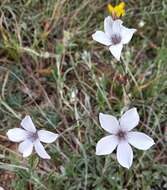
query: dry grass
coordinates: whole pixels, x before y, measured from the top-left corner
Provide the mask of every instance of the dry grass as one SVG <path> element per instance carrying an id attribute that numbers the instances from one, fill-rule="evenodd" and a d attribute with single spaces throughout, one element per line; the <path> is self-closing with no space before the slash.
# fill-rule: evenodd
<path id="1" fill-rule="evenodd" d="M 121 63 L 116 62 L 106 49 L 92 40 L 91 35 L 98 28 L 103 28 L 103 19 L 107 15 L 106 8 L 107 2 L 88 0 L 84 1 L 78 0 L 27 0 L 5 0 L 0 3 L 0 124 L 0 185 L 6 189 L 21 190 L 25 189 L 32 190 L 42 189 L 57 190 L 105 190 L 109 189 L 118 190 L 126 189 L 147 190 L 160 190 L 167 189 L 167 144 L 165 135 L 167 110 L 167 47 L 167 32 L 167 4 L 166 0 L 158 1 L 138 1 L 131 0 L 127 2 L 127 14 L 123 19 L 126 26 L 137 28 L 138 30 L 131 43 L 124 49 Z M 122 111 L 133 106 L 137 107 L 141 117 L 141 121 L 138 130 L 144 131 L 154 138 L 156 145 L 148 151 L 144 152 L 135 150 L 133 167 L 128 171 L 118 165 L 115 158 L 115 153 L 107 157 L 95 157 L 95 145 L 105 132 L 99 128 L 98 113 L 103 112 L 119 116 Z M 35 154 L 24 160 L 17 151 L 17 145 L 9 142 L 6 138 L 7 130 L 20 125 L 20 119 L 26 114 L 30 114 L 39 128 L 45 128 L 61 134 L 59 140 L 54 144 L 48 146 L 47 150 L 52 157 L 52 161 L 42 161 Z"/>

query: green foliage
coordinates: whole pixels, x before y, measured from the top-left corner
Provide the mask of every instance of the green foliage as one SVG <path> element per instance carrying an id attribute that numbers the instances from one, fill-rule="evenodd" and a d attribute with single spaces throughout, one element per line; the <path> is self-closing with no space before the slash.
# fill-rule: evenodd
<path id="1" fill-rule="evenodd" d="M 126 3 L 127 13 L 123 18 L 125 25 L 138 29 L 129 45 L 123 49 L 122 62 L 116 62 L 110 53 L 101 45 L 94 42 L 91 37 L 97 28 L 103 28 L 103 19 L 107 14 L 106 7 L 107 1 L 97 0 L 98 1 L 88 0 L 84 1 L 78 0 L 5 0 L 0 3 L 0 120 L 0 185 L 6 189 L 22 190 L 26 189 L 35 190 L 106 190 L 111 189 L 115 190 L 132 189 L 136 190 L 167 189 L 167 138 L 165 133 L 167 110 L 167 34 L 167 11 L 166 0 L 159 1 L 153 0 L 149 1 L 131 0 Z M 156 140 L 156 145 L 146 152 L 134 150 L 134 161 L 131 170 L 126 170 L 118 165 L 115 154 L 99 157 L 95 155 L 95 148 L 97 141 L 106 133 L 99 127 L 98 116 L 99 112 L 110 113 L 119 117 L 123 107 L 137 106 L 141 117 L 141 122 L 137 129 L 146 132 Z M 16 145 L 7 141 L 5 137 L 7 130 L 20 125 L 20 120 L 26 113 L 33 116 L 34 121 L 39 128 L 45 128 L 61 134 L 57 142 L 46 147 L 52 159 L 48 161 L 39 159 L 35 154 L 24 160 L 18 153 Z M 13 177 L 2 178 L 10 173 Z"/>

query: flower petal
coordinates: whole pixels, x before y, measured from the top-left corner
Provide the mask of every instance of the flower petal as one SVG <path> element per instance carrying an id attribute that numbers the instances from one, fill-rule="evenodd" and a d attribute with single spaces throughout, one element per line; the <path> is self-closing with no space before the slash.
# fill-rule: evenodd
<path id="1" fill-rule="evenodd" d="M 7 135 L 10 141 L 16 142 L 20 142 L 24 140 L 28 137 L 28 135 L 27 131 L 23 130 L 25 129 L 17 128 L 12 129 L 8 130 Z"/>
<path id="2" fill-rule="evenodd" d="M 122 116 L 119 121 L 120 121 L 120 123 L 121 127 L 127 130 L 128 131 L 129 131 L 138 125 L 139 121 L 139 116 L 136 108 L 133 108 L 125 112 Z"/>
<path id="3" fill-rule="evenodd" d="M 104 137 L 98 141 L 97 145 L 96 146 L 96 155 L 106 155 L 112 153 L 114 149 L 115 149 L 118 144 L 118 140 L 116 136 L 114 135 L 111 135 Z"/>
<path id="4" fill-rule="evenodd" d="M 30 132 L 34 132 L 32 133 L 36 132 L 36 128 L 32 121 L 31 117 L 29 115 L 25 116 L 25 117 L 21 122 L 21 126 L 26 130 Z"/>
<path id="5" fill-rule="evenodd" d="M 132 164 L 133 160 L 133 152 L 131 146 L 125 141 L 123 141 L 118 145 L 117 150 L 117 159 L 120 165 L 124 167 L 129 169 Z"/>
<path id="6" fill-rule="evenodd" d="M 31 155 L 33 148 L 33 143 L 29 140 L 28 139 L 26 140 L 21 143 L 20 143 L 18 148 L 19 152 L 23 154 L 23 157 L 27 157 Z"/>
<path id="7" fill-rule="evenodd" d="M 129 29 L 123 26 L 121 26 L 121 33 L 122 39 L 122 43 L 125 44 L 129 43 L 132 38 L 133 34 L 138 30 L 134 29 Z"/>
<path id="8" fill-rule="evenodd" d="M 113 45 L 109 47 L 109 49 L 112 55 L 119 61 L 120 61 L 121 53 L 123 46 L 122 44 L 115 44 L 117 45 Z"/>
<path id="9" fill-rule="evenodd" d="M 113 21 L 112 28 L 112 34 L 122 35 L 121 34 L 121 30 L 123 21 L 119 19 L 117 19 Z"/>
<path id="10" fill-rule="evenodd" d="M 99 120 L 102 128 L 108 132 L 112 134 L 116 134 L 119 128 L 119 123 L 118 121 L 114 116 L 106 114 L 100 113 L 99 116 Z"/>
<path id="11" fill-rule="evenodd" d="M 43 130 L 39 130 L 38 133 L 39 140 L 45 143 L 51 143 L 55 141 L 58 137 L 59 135 L 49 131 Z"/>
<path id="12" fill-rule="evenodd" d="M 128 142 L 136 148 L 138 149 L 145 150 L 149 149 L 151 146 L 155 144 L 153 139 L 148 136 L 145 134 L 141 132 L 129 132 L 128 135 Z"/>
<path id="13" fill-rule="evenodd" d="M 112 26 L 114 21 L 113 21 L 111 16 L 109 16 L 105 18 L 104 23 L 104 30 L 106 34 L 110 37 L 112 34 Z"/>
<path id="14" fill-rule="evenodd" d="M 110 40 L 112 36 L 112 35 L 116 35 L 121 36 L 121 27 L 123 22 L 121 22 L 123 21 L 119 19 L 115 20 L 112 20 L 112 18 L 113 17 L 109 16 L 105 18 L 104 23 L 104 30 L 107 35 L 109 38 Z"/>
<path id="15" fill-rule="evenodd" d="M 45 150 L 43 145 L 41 144 L 39 140 L 37 140 L 34 142 L 35 150 L 40 157 L 44 159 L 50 159 L 50 157 Z"/>
<path id="16" fill-rule="evenodd" d="M 94 40 L 102 44 L 107 46 L 111 45 L 111 40 L 110 39 L 104 32 L 100 31 L 96 31 L 92 36 L 93 40 Z"/>

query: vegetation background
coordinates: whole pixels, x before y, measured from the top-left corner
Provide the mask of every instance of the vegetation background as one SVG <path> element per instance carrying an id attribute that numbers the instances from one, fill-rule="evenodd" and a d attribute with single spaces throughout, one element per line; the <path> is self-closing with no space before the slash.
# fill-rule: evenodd
<path id="1" fill-rule="evenodd" d="M 108 15 L 106 7 L 110 1 L 98 0 L 0 0 L 0 186 L 7 190 L 109 190 L 167 190 L 167 0 L 132 0 L 126 1 L 126 15 L 122 18 L 125 26 L 138 29 L 130 44 L 124 48 L 121 62 L 117 62 L 105 47 L 93 41 L 91 35 L 98 29 L 103 29 L 104 18 Z M 107 156 L 95 156 L 95 149 L 96 143 L 105 133 L 100 127 L 98 120 L 99 111 L 119 116 L 125 110 L 133 106 L 137 107 L 141 118 L 138 130 L 143 131 L 155 139 L 156 145 L 146 152 L 134 149 L 134 159 L 133 166 L 128 170 L 118 165 L 114 154 Z M 46 147 L 52 159 L 47 161 L 39 159 L 35 153 L 27 159 L 23 159 L 17 150 L 18 145 L 7 140 L 6 133 L 9 128 L 19 127 L 21 118 L 29 113 L 38 128 L 44 128 L 61 134 L 60 138 L 54 143 Z M 111 1 L 112 4 L 116 4 L 120 1 Z"/>

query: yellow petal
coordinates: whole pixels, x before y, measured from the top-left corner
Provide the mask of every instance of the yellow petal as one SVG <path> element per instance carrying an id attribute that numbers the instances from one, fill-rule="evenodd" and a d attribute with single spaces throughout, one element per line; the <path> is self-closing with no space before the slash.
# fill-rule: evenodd
<path id="1" fill-rule="evenodd" d="M 125 4 L 126 3 L 122 2 L 114 8 L 117 18 L 118 17 L 125 15 L 125 11 L 124 6 L 125 8 Z"/>
<path id="2" fill-rule="evenodd" d="M 122 16 L 126 15 L 125 14 L 125 10 L 122 10 Z"/>
<path id="3" fill-rule="evenodd" d="M 123 9 L 125 8 L 125 3 L 123 2 L 121 2 L 118 6 Z"/>
<path id="4" fill-rule="evenodd" d="M 112 14 L 114 11 L 114 7 L 110 4 L 107 5 L 108 11 L 108 12 Z"/>
<path id="5" fill-rule="evenodd" d="M 126 3 L 122 2 L 117 5 L 115 7 L 110 4 L 107 5 L 108 12 L 114 16 L 118 17 L 118 18 L 125 15 L 125 4 Z"/>

